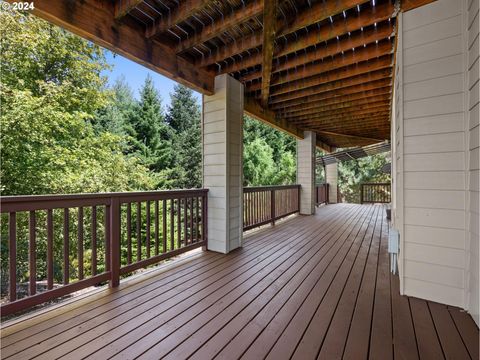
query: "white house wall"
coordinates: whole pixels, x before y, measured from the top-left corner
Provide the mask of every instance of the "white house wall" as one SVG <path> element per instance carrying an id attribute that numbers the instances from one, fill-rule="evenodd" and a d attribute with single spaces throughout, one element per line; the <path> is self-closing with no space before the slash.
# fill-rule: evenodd
<path id="1" fill-rule="evenodd" d="M 478 309 L 478 0 L 440 0 L 404 13 L 398 19 L 398 36 L 394 91 L 394 117 L 392 126 L 394 190 L 394 226 L 401 232 L 401 252 L 399 261 L 401 293 L 470 309 L 470 304 Z M 470 69 L 467 74 L 467 37 L 470 48 L 474 49 L 476 56 L 470 55 Z M 476 30 L 476 35 L 467 34 L 467 8 L 477 12 L 472 16 L 469 9 L 470 32 Z M 467 75 L 469 83 L 468 91 L 466 85 Z"/>

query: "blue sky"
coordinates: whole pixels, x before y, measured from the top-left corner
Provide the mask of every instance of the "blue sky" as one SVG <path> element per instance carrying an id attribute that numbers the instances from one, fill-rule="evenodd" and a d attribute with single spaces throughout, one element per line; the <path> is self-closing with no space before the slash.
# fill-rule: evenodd
<path id="1" fill-rule="evenodd" d="M 117 78 L 123 75 L 133 91 L 136 98 L 139 96 L 139 91 L 148 73 L 151 75 L 157 88 L 161 95 L 164 108 L 166 108 L 170 103 L 170 93 L 173 92 L 173 88 L 176 82 L 171 80 L 132 61 L 109 51 L 106 51 L 106 60 L 113 66 L 112 70 L 104 72 L 104 75 L 108 77 L 109 84 L 113 84 Z M 201 102 L 201 94 L 196 92 L 194 93 L 200 104 Z"/>

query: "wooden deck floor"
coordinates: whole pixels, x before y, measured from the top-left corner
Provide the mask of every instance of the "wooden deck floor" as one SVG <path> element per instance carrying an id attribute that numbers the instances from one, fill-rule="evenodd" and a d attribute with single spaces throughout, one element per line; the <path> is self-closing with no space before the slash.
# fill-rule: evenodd
<path id="1" fill-rule="evenodd" d="M 422 300 L 400 296 L 398 277 L 390 275 L 387 248 L 388 227 L 382 206 L 337 204 L 319 208 L 316 216 L 299 217 L 249 236 L 244 247 L 226 256 L 207 252 L 199 253 L 146 276 L 140 281 L 121 285 L 118 290 L 107 290 L 4 328 L 2 332 L 2 359 L 54 359 L 58 358 L 123 359 L 193 358 L 250 359 L 367 359 L 440 359 L 445 358 L 478 359 L 478 329 L 469 315 L 455 308 Z"/>

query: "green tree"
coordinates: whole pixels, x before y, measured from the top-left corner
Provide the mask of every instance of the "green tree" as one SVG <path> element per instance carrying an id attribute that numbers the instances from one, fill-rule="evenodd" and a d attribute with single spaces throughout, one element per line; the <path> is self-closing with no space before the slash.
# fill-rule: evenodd
<path id="1" fill-rule="evenodd" d="M 121 137 L 111 134 L 96 135 L 91 124 L 97 110 L 106 104 L 107 99 L 104 90 L 105 79 L 99 74 L 107 68 L 102 49 L 36 17 L 14 12 L 0 12 L 0 30 L 2 34 L 0 64 L 2 69 L 1 76 L 0 99 L 2 104 L 1 125 L 1 153 L 2 163 L 1 173 L 2 184 L 1 190 L 4 195 L 84 192 L 149 188 L 152 184 L 145 169 L 134 158 L 125 158 L 122 153 L 124 142 Z"/>
<path id="2" fill-rule="evenodd" d="M 166 124 L 162 109 L 161 98 L 154 85 L 152 78 L 149 74 L 145 80 L 144 84 L 140 91 L 140 100 L 135 109 L 131 124 L 129 124 L 130 132 L 130 136 L 134 139 L 132 149 L 136 156 L 140 158 L 145 165 L 152 171 L 159 174 L 172 166 L 173 157 L 171 140 L 173 135 L 169 126 Z"/>
<path id="3" fill-rule="evenodd" d="M 248 116 L 244 116 L 244 136 L 243 140 L 244 150 L 243 170 L 244 174 L 244 185 L 249 186 L 270 185 L 293 184 L 296 180 L 296 142 L 294 138 Z"/>
<path id="4" fill-rule="evenodd" d="M 355 160 L 340 162 L 338 166 L 339 180 L 339 187 L 344 201 L 352 203 L 360 203 L 360 187 L 361 183 L 370 182 L 390 182 L 390 175 L 381 172 L 380 169 L 389 161 L 386 154 L 377 154 Z"/>
<path id="5" fill-rule="evenodd" d="M 174 133 L 173 147 L 175 151 L 175 164 L 170 174 L 171 182 L 171 186 L 175 188 L 197 188 L 201 187 L 201 152 L 200 107 L 195 98 L 193 91 L 180 84 L 174 86 L 174 91 L 171 95 L 171 105 L 169 106 L 166 118 Z"/>
<path id="6" fill-rule="evenodd" d="M 108 132 L 119 135 L 124 136 L 132 132 L 131 125 L 135 116 L 136 106 L 136 102 L 133 96 L 132 90 L 126 81 L 123 75 L 117 79 L 111 88 L 106 91 L 108 95 L 108 101 L 106 105 L 98 110 L 95 117 L 94 126 L 97 132 Z"/>

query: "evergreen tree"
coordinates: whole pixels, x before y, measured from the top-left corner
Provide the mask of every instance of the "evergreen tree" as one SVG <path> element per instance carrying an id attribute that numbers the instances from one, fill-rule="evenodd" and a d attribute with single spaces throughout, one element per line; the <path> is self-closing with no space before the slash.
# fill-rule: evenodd
<path id="1" fill-rule="evenodd" d="M 167 118 L 167 122 L 177 134 L 181 133 L 198 124 L 200 120 L 200 108 L 192 90 L 180 84 L 175 84 L 173 93 L 171 95 L 171 104 L 169 107 L 166 118 Z"/>
<path id="2" fill-rule="evenodd" d="M 176 188 L 197 188 L 201 187 L 201 154 L 200 107 L 194 96 L 193 91 L 178 83 L 174 88 L 174 92 L 171 95 L 171 103 L 167 115 L 167 120 L 174 132 L 175 165 L 170 175 L 172 182 L 172 186 Z"/>
<path id="3" fill-rule="evenodd" d="M 152 78 L 148 75 L 140 92 L 140 100 L 135 108 L 133 117 L 129 135 L 134 139 L 132 150 L 137 156 L 141 158 L 144 164 L 148 166 L 150 170 L 158 173 L 172 166 L 172 151 L 171 142 L 172 134 L 171 130 L 165 122 L 161 102 L 161 98 L 158 92 L 155 88 Z"/>
<path id="4" fill-rule="evenodd" d="M 98 110 L 95 119 L 94 126 L 97 132 L 108 132 L 122 136 L 132 132 L 131 125 L 135 116 L 136 105 L 131 88 L 126 81 L 123 75 L 117 79 L 112 87 L 108 92 L 109 96 L 109 100 L 107 105 Z"/>

